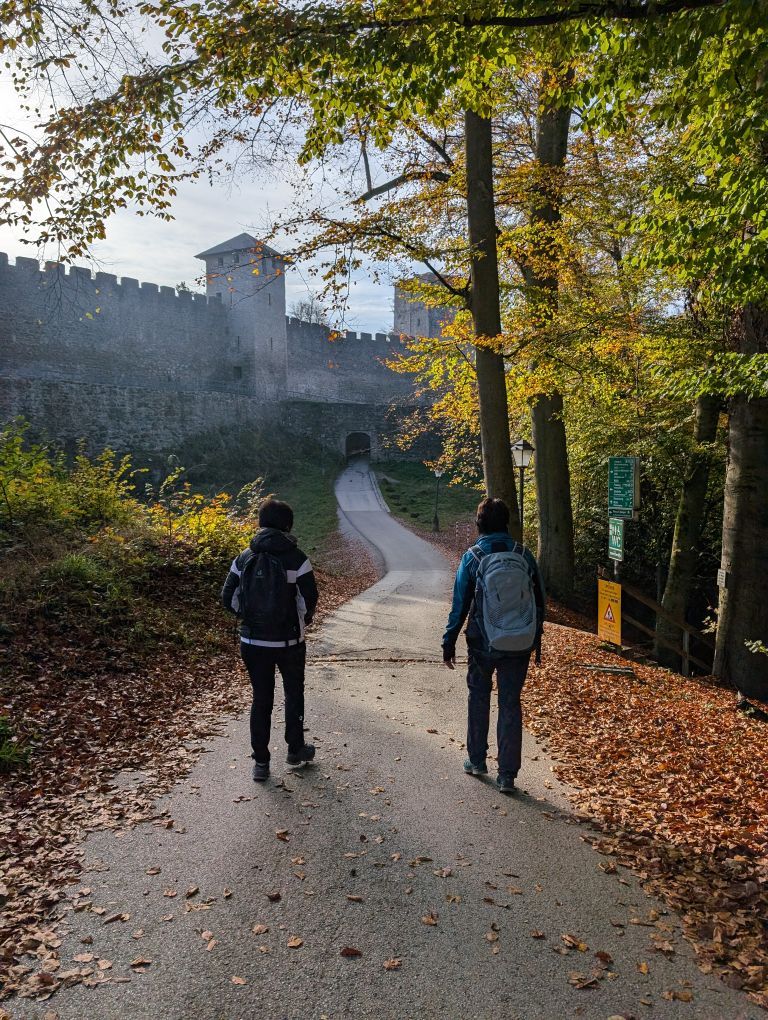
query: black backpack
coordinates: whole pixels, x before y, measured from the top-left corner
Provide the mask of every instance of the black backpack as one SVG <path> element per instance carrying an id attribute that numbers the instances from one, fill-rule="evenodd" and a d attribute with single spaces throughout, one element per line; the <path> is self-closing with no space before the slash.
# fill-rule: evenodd
<path id="1" fill-rule="evenodd" d="M 285 568 L 280 559 L 268 553 L 261 551 L 249 556 L 241 571 L 237 594 L 239 608 L 238 615 L 245 624 L 264 639 L 284 640 L 298 636 L 298 618 L 294 587 L 289 584 Z"/>

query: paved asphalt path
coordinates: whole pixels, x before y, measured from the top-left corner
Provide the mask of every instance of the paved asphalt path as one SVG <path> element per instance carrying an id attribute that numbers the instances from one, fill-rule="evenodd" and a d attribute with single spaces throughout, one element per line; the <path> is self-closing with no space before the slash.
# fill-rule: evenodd
<path id="1" fill-rule="evenodd" d="M 111 962 L 110 983 L 90 989 L 75 985 L 44 1004 L 15 1001 L 12 1016 L 39 1020 L 52 1008 L 62 1020 L 146 1018 L 165 1020 L 280 1020 L 445 1018 L 449 1020 L 560 1020 L 564 1018 L 758 1018 L 746 999 L 698 971 L 673 919 L 668 917 L 677 953 L 669 959 L 652 948 L 653 927 L 630 923 L 655 907 L 626 874 L 603 874 L 605 861 L 584 843 L 543 753 L 527 738 L 521 795 L 506 799 L 489 783 L 462 774 L 465 692 L 463 672 L 448 672 L 436 663 L 452 572 L 441 554 L 390 518 L 365 464 L 357 463 L 342 475 L 336 488 L 346 522 L 379 549 L 387 570 L 383 579 L 327 621 L 309 650 L 307 718 L 319 760 L 303 771 L 288 771 L 277 713 L 272 778 L 262 787 L 251 782 L 245 714 L 209 743 L 199 763 L 159 806 L 173 817 L 174 829 L 151 823 L 119 836 L 104 832 L 88 839 L 85 856 L 93 870 L 82 879 L 107 914 L 71 913 L 61 959 L 86 951 Z M 568 982 L 573 971 L 590 977 L 597 952 L 609 953 L 608 976 L 582 991 Z M 671 991 L 693 992 L 693 1002 L 663 998 Z M 128 912 L 131 920 L 104 924 L 106 915 Z M 129 968 L 137 956 L 151 961 L 140 974 Z M 562 934 L 589 947 L 568 949 Z M 393 958 L 402 961 L 398 970 L 383 968 Z M 362 955 L 342 957 L 345 946 Z"/>

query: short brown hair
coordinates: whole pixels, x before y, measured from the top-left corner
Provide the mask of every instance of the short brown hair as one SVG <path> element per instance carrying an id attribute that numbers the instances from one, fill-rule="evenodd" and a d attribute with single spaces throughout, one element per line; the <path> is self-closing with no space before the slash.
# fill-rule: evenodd
<path id="1" fill-rule="evenodd" d="M 290 504 L 270 496 L 262 502 L 259 508 L 258 517 L 259 526 L 263 528 L 273 528 L 285 532 L 290 532 L 293 526 L 294 514 Z"/>
<path id="2" fill-rule="evenodd" d="M 476 523 L 478 530 L 481 534 L 488 534 L 508 530 L 510 514 L 508 507 L 502 499 L 489 497 L 482 500 L 477 507 Z"/>

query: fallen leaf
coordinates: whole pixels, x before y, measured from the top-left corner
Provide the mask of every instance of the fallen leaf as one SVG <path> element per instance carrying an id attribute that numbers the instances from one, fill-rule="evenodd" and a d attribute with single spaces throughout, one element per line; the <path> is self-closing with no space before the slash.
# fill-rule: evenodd
<path id="1" fill-rule="evenodd" d="M 256 924 L 252 929 L 253 933 L 259 935 L 265 934 L 269 932 L 269 926 L 264 924 Z"/>
<path id="2" fill-rule="evenodd" d="M 363 955 L 359 949 L 350 946 L 346 946 L 340 950 L 340 955 L 346 958 L 359 957 Z"/>
<path id="3" fill-rule="evenodd" d="M 281 892 L 269 892 L 265 894 L 271 902 L 279 902 L 281 899 Z"/>
<path id="4" fill-rule="evenodd" d="M 287 946 L 290 948 L 300 948 L 303 944 L 303 939 L 297 936 L 293 936 L 288 939 Z"/>
<path id="5" fill-rule="evenodd" d="M 649 974 L 649 967 L 648 962 L 642 961 L 637 964 L 637 969 L 640 973 L 645 974 Z"/>
<path id="6" fill-rule="evenodd" d="M 383 964 L 384 969 L 390 971 L 397 970 L 402 967 L 402 958 L 392 958 L 391 959 L 385 960 Z"/>
<path id="7" fill-rule="evenodd" d="M 498 941 L 499 937 L 498 933 L 492 930 L 485 933 L 485 939 L 489 942 L 494 942 Z"/>
<path id="8" fill-rule="evenodd" d="M 185 898 L 189 899 L 199 893 L 199 886 L 195 885 L 190 885 L 187 889 L 185 893 Z"/>
<path id="9" fill-rule="evenodd" d="M 670 1001 L 675 1000 L 683 1002 L 689 1002 L 693 1001 L 693 994 L 690 990 L 684 989 L 680 990 L 674 989 L 673 990 L 667 991 L 663 993 L 663 998 Z"/>
<path id="10" fill-rule="evenodd" d="M 545 932 L 538 930 L 532 930 L 530 934 L 532 938 L 537 939 L 541 939 L 545 938 Z"/>
<path id="11" fill-rule="evenodd" d="M 275 835 L 280 841 L 288 842 L 290 837 L 290 832 L 284 829 L 280 829 L 275 831 Z"/>
<path id="12" fill-rule="evenodd" d="M 575 936 L 565 933 L 560 936 L 561 940 L 570 948 L 576 949 L 580 952 L 586 952 L 588 949 L 588 945 Z"/>
<path id="13" fill-rule="evenodd" d="M 586 975 L 576 972 L 571 972 L 568 978 L 568 982 L 577 989 L 584 989 L 597 986 L 600 979 L 594 975 Z"/>
<path id="14" fill-rule="evenodd" d="M 141 968 L 145 967 L 150 966 L 152 962 L 151 959 L 143 957 L 138 957 L 131 961 L 130 966 L 133 968 Z"/>
<path id="15" fill-rule="evenodd" d="M 361 895 L 353 894 L 347 894 L 346 899 L 351 902 L 360 903 L 365 901 Z"/>
<path id="16" fill-rule="evenodd" d="M 247 979 L 239 976 L 231 976 L 231 983 L 237 985 L 242 986 L 247 984 Z"/>
<path id="17" fill-rule="evenodd" d="M 424 925 L 431 926 L 437 925 L 438 921 L 438 914 L 430 913 L 421 917 L 421 921 Z"/>

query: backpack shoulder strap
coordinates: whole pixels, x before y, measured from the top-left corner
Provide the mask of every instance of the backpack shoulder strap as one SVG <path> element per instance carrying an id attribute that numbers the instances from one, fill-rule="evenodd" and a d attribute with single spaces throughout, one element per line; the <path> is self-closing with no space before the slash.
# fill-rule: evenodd
<path id="1" fill-rule="evenodd" d="M 474 545 L 468 549 L 470 553 L 479 564 L 485 554 L 481 547 L 478 545 Z"/>
<path id="2" fill-rule="evenodd" d="M 238 558 L 240 561 L 239 565 L 241 573 L 241 575 L 249 564 L 255 559 L 256 555 L 249 546 Z"/>

